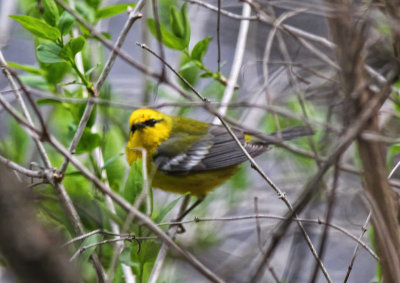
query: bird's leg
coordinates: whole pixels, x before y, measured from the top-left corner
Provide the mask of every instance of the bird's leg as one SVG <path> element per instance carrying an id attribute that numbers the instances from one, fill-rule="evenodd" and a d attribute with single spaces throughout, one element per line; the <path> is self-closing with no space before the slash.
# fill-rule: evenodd
<path id="1" fill-rule="evenodd" d="M 190 207 L 186 209 L 190 199 L 190 196 L 186 196 L 181 206 L 180 210 L 179 215 L 175 220 L 174 222 L 178 222 L 182 221 L 183 218 L 195 208 L 203 201 L 205 197 L 198 197 L 198 198 Z M 180 234 L 183 233 L 186 231 L 182 224 L 177 224 L 179 229 L 176 232 Z"/>
<path id="2" fill-rule="evenodd" d="M 205 198 L 206 197 L 198 197 L 198 199 L 187 209 L 179 214 L 179 216 L 176 220 L 176 221 L 180 221 L 189 213 L 201 203 Z"/>

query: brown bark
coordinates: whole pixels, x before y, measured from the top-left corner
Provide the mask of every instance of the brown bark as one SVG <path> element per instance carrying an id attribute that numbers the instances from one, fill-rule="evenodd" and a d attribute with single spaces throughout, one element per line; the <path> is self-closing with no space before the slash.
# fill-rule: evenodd
<path id="1" fill-rule="evenodd" d="M 23 189 L 25 185 L 17 182 L 14 174 L 4 167 L 0 165 L 0 249 L 1 253 L 6 259 L 9 265 L 14 271 L 16 276 L 23 282 L 79 282 L 75 266 L 71 264 L 65 250 L 61 248 L 62 243 L 58 235 L 50 232 L 35 219 L 35 212 L 27 198 L 27 194 Z"/>
<path id="2" fill-rule="evenodd" d="M 395 196 L 387 180 L 388 173 L 386 167 L 385 156 L 385 148 L 383 144 L 375 141 L 365 140 L 359 135 L 357 142 L 364 173 L 364 185 L 371 204 L 373 224 L 378 248 L 378 254 L 381 260 L 384 282 L 400 282 L 400 239 L 395 204 Z M 375 94 L 368 89 L 369 79 L 365 71 L 364 48 L 366 27 L 361 19 L 355 20 L 352 13 L 351 2 L 343 0 L 330 1 L 340 8 L 340 12 L 329 20 L 332 37 L 337 46 L 336 54 L 341 71 L 342 93 L 344 117 L 344 125 L 348 125 L 354 122 L 358 114 L 362 111 L 366 104 Z M 367 122 L 364 130 L 376 134 L 380 133 L 377 114 Z"/>

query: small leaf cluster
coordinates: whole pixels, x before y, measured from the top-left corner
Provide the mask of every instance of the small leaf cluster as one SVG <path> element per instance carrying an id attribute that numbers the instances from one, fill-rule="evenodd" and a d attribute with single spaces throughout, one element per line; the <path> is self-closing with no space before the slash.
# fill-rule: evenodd
<path id="1" fill-rule="evenodd" d="M 194 84 L 199 76 L 203 78 L 211 78 L 223 84 L 226 84 L 226 80 L 220 72 L 214 72 L 205 66 L 203 59 L 208 50 L 212 37 L 207 37 L 197 42 L 190 52 L 189 47 L 191 36 L 191 28 L 187 10 L 187 3 L 184 3 L 180 10 L 175 6 L 171 4 L 169 12 L 170 23 L 164 23 L 153 18 L 147 20 L 148 27 L 153 36 L 165 46 L 168 48 L 182 52 L 182 60 L 179 68 L 179 72 L 190 84 Z M 199 75 L 199 70 L 204 71 Z M 184 83 L 183 87 L 187 87 Z"/>

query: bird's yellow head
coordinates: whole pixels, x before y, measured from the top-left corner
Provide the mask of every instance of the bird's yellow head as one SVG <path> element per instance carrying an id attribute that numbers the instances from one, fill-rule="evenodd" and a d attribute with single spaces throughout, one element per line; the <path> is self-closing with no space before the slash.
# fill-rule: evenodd
<path id="1" fill-rule="evenodd" d="M 132 113 L 129 119 L 129 125 L 130 129 L 129 140 L 126 150 L 127 155 L 127 159 L 130 164 L 138 158 L 141 158 L 141 152 L 137 149 L 142 148 L 146 149 L 148 157 L 151 158 L 151 154 L 155 151 L 160 144 L 169 138 L 172 127 L 172 122 L 171 117 L 155 110 L 146 108 L 144 109 L 138 109 Z"/>

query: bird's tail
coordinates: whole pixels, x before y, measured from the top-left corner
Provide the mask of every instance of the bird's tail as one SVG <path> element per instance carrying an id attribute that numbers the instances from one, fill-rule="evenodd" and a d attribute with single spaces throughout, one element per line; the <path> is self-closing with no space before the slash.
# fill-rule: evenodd
<path id="1" fill-rule="evenodd" d="M 296 126 L 288 128 L 279 131 L 267 134 L 258 135 L 254 135 L 254 133 L 250 134 L 257 139 L 256 140 L 252 139 L 251 143 L 264 145 L 279 144 L 285 141 L 291 140 L 300 137 L 312 135 L 315 133 L 313 129 L 311 127 L 307 126 Z"/>
<path id="2" fill-rule="evenodd" d="M 273 137 L 285 141 L 291 140 L 295 138 L 312 135 L 315 133 L 313 129 L 311 127 L 307 126 L 295 126 L 293 127 L 287 128 L 283 130 L 276 132 L 268 134 L 267 136 Z"/>

